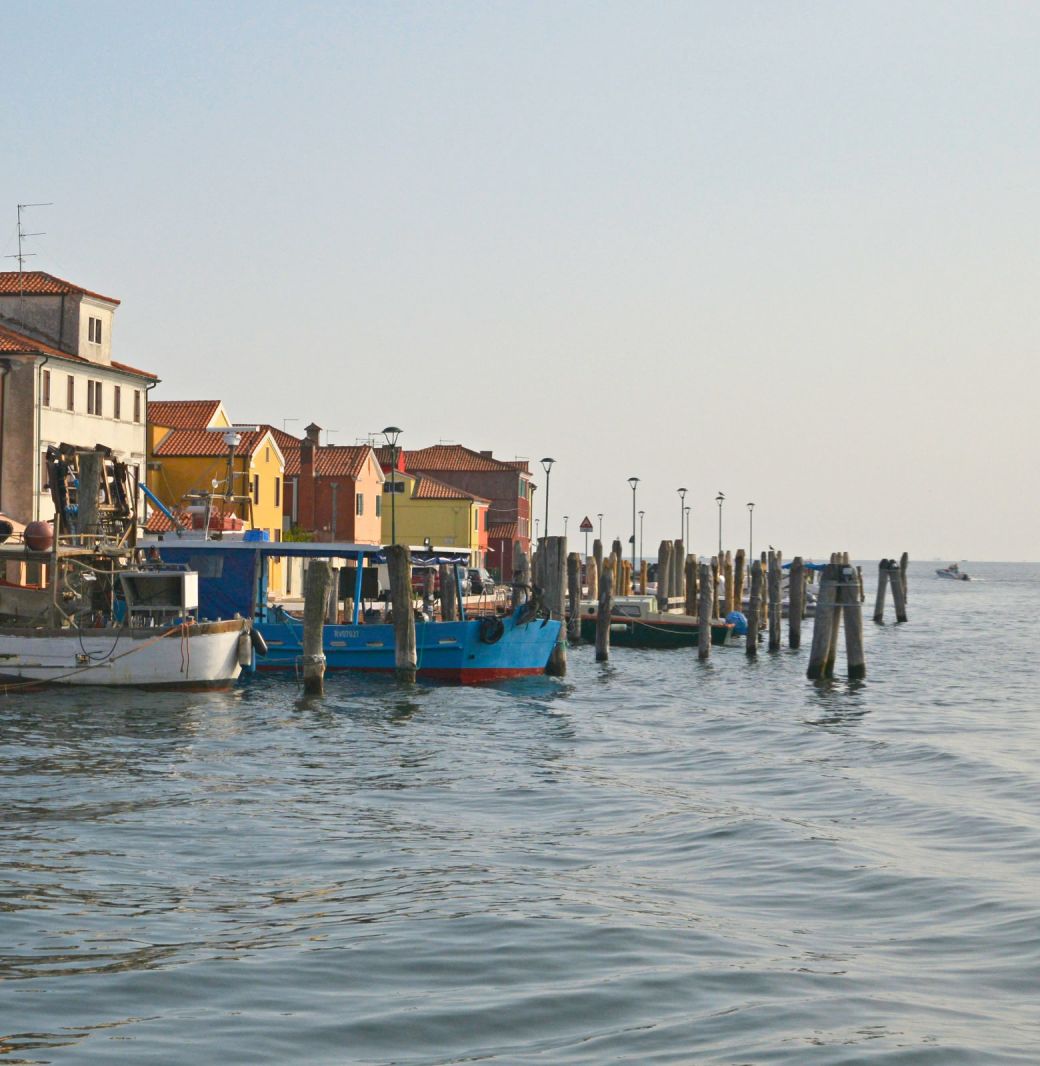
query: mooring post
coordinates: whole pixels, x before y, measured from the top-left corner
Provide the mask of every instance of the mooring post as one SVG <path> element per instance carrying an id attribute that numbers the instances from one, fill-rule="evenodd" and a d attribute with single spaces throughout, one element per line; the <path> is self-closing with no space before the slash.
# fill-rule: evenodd
<path id="1" fill-rule="evenodd" d="M 692 617 L 697 615 L 698 609 L 697 591 L 698 585 L 697 579 L 698 559 L 691 554 L 686 556 L 685 563 L 685 578 L 684 613 Z"/>
<path id="2" fill-rule="evenodd" d="M 908 553 L 904 551 L 901 555 L 899 562 L 899 568 L 903 593 L 904 604 L 908 603 Z"/>
<path id="3" fill-rule="evenodd" d="M 600 574 L 598 564 L 593 556 L 587 556 L 585 560 L 585 576 L 586 598 L 598 602 L 598 595 Z"/>
<path id="4" fill-rule="evenodd" d="M 530 561 L 521 544 L 517 541 L 514 545 L 511 602 L 511 607 L 515 609 L 524 599 L 531 583 Z"/>
<path id="5" fill-rule="evenodd" d="M 593 558 L 596 569 L 597 582 L 601 582 L 603 574 L 603 563 L 604 555 L 602 543 L 600 539 L 595 539 L 593 543 Z"/>
<path id="6" fill-rule="evenodd" d="M 395 544 L 386 548 L 388 570 L 389 574 L 394 628 L 395 652 L 395 672 L 398 680 L 415 682 L 417 662 L 415 620 L 411 582 L 411 554 L 407 545 Z M 454 587 L 454 574 L 447 584 Z M 442 597 L 445 590 L 442 584 Z"/>
<path id="7" fill-rule="evenodd" d="M 801 625 L 804 607 L 805 595 L 804 562 L 802 556 L 796 556 L 792 561 L 789 576 L 788 612 L 789 644 L 790 649 L 799 649 L 801 640 Z"/>
<path id="8" fill-rule="evenodd" d="M 640 564 L 640 595 L 647 595 L 649 565 L 647 559 L 641 559 Z"/>
<path id="9" fill-rule="evenodd" d="M 727 549 L 724 554 L 723 567 L 724 582 L 725 588 L 723 618 L 732 611 L 739 609 L 739 604 L 735 603 L 735 597 L 734 578 L 735 580 L 733 557 L 731 550 Z"/>
<path id="10" fill-rule="evenodd" d="M 672 562 L 672 590 L 671 594 L 674 599 L 684 597 L 685 589 L 685 570 L 684 563 L 686 555 L 683 539 L 677 539 L 673 541 Z"/>
<path id="11" fill-rule="evenodd" d="M 734 575 L 733 610 L 743 611 L 743 589 L 745 581 L 746 567 L 746 557 L 744 549 L 740 548 L 736 552 L 734 560 Z"/>
<path id="12" fill-rule="evenodd" d="M 900 563 L 891 560 L 889 564 L 889 576 L 895 608 L 897 624 L 907 622 L 906 600 Z"/>
<path id="13" fill-rule="evenodd" d="M 768 621 L 768 605 L 769 601 L 768 588 L 768 555 L 767 551 L 763 550 L 760 555 L 760 559 L 763 577 L 761 593 L 759 626 L 760 630 L 766 628 Z"/>
<path id="14" fill-rule="evenodd" d="M 662 540 L 659 545 L 657 583 L 657 590 L 658 612 L 664 612 L 668 610 L 668 604 L 671 575 L 671 567 L 672 543 L 667 540 Z"/>
<path id="15" fill-rule="evenodd" d="M 768 650 L 777 651 L 781 646 L 781 627 L 782 607 L 781 580 L 782 576 L 781 563 L 781 554 L 777 551 L 770 549 L 768 559 L 768 588 L 769 602 L 768 617 L 769 621 Z"/>
<path id="16" fill-rule="evenodd" d="M 323 647 L 324 627 L 328 600 L 332 582 L 330 565 L 326 560 L 312 559 L 307 566 L 304 599 L 304 624 L 302 654 L 302 665 L 304 692 L 309 695 L 321 695 L 323 691 L 323 680 L 326 663 Z"/>
<path id="17" fill-rule="evenodd" d="M 763 581 L 763 574 L 762 563 L 756 559 L 751 566 L 749 605 L 747 617 L 746 652 L 747 656 L 752 657 L 757 656 L 757 651 Z"/>
<path id="18" fill-rule="evenodd" d="M 839 643 L 842 617 L 838 593 L 838 584 L 841 580 L 841 569 L 843 557 L 842 553 L 836 553 L 831 555 L 831 563 L 837 568 L 833 571 L 834 591 L 833 601 L 834 605 L 832 610 L 833 618 L 827 657 L 826 676 L 832 678 Z"/>
<path id="19" fill-rule="evenodd" d="M 865 589 L 863 575 L 863 570 L 861 565 L 857 565 L 855 568 L 858 587 L 859 599 L 861 603 L 865 602 Z"/>
<path id="20" fill-rule="evenodd" d="M 840 588 L 844 626 L 848 676 L 850 680 L 862 680 L 866 675 L 866 671 L 863 632 L 862 607 L 859 592 L 859 584 L 855 570 L 851 565 L 844 565 L 842 569 Z"/>
<path id="21" fill-rule="evenodd" d="M 579 642 L 581 634 L 581 556 L 575 552 L 567 556 L 568 621 L 567 626 L 568 639 L 573 643 Z"/>
<path id="22" fill-rule="evenodd" d="M 707 563 L 700 563 L 698 573 L 698 583 L 700 587 L 698 606 L 698 661 L 704 661 L 709 659 L 711 650 L 711 625 L 715 605 L 711 566 Z"/>
<path id="23" fill-rule="evenodd" d="M 719 592 L 720 574 L 720 559 L 717 555 L 711 557 L 709 566 L 712 612 L 712 618 L 720 616 Z"/>
<path id="24" fill-rule="evenodd" d="M 609 572 L 604 574 L 600 583 L 599 592 L 595 642 L 595 656 L 597 662 L 604 662 L 609 660 L 610 652 L 610 632 L 611 616 L 613 605 L 613 577 Z"/>
<path id="25" fill-rule="evenodd" d="M 883 625 L 886 590 L 889 580 L 889 559 L 882 559 L 879 563 L 877 588 L 873 621 Z"/>
<path id="26" fill-rule="evenodd" d="M 833 669 L 833 660 L 828 674 L 828 661 L 835 618 L 836 578 L 837 565 L 832 562 L 825 567 L 821 575 L 813 628 L 813 635 L 807 671 L 807 676 L 811 681 L 831 676 Z"/>
<path id="27" fill-rule="evenodd" d="M 455 621 L 457 617 L 457 591 L 452 567 L 447 564 L 440 564 L 438 574 L 439 578 L 442 622 Z"/>
<path id="28" fill-rule="evenodd" d="M 567 665 L 567 648 L 565 636 L 566 556 L 566 538 L 558 536 L 542 538 L 539 555 L 544 557 L 541 569 L 545 601 L 550 611 L 551 618 L 559 621 L 561 625 L 560 635 L 551 653 L 544 672 L 551 676 L 561 677 L 566 675 Z"/>

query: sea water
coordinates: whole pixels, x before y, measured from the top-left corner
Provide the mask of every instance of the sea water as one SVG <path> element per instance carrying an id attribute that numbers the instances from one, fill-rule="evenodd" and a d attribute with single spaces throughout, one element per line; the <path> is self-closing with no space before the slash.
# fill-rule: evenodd
<path id="1" fill-rule="evenodd" d="M 567 675 L 471 688 L 330 675 L 323 699 L 304 700 L 293 680 L 252 680 L 225 694 L 58 693 L 0 697 L 0 1063 L 907 1063 L 1040 1063 L 1040 745 L 1038 565 L 963 563 L 980 581 L 958 583 L 934 577 L 935 564 L 911 566 L 907 625 L 871 624 L 876 565 L 867 568 L 866 683 L 806 681 L 807 646 L 747 660 L 742 649 L 715 649 L 705 665 L 693 650 L 616 650 L 608 664 L 596 664 L 590 645 L 571 650 Z"/>

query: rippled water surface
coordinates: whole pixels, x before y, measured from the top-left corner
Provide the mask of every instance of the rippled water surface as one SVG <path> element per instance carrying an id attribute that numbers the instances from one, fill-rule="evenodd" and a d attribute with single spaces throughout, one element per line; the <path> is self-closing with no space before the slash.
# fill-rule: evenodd
<path id="1" fill-rule="evenodd" d="M 294 683 L 261 680 L 224 695 L 63 694 L 0 699 L 0 1063 L 991 1063 L 1040 1063 L 1040 833 L 1039 566 L 965 564 L 982 582 L 943 582 L 924 563 L 911 568 L 910 624 L 866 627 L 868 681 L 815 686 L 804 679 L 807 647 L 747 661 L 741 650 L 716 650 L 706 666 L 692 652 L 616 650 L 609 665 L 594 664 L 591 647 L 572 650 L 567 680 L 534 679 L 475 690 L 330 676 L 324 699 L 304 702 Z"/>

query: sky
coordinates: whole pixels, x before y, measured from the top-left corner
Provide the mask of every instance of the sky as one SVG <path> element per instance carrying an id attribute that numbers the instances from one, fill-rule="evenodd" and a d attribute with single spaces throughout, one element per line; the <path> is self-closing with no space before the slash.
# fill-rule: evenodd
<path id="1" fill-rule="evenodd" d="M 693 551 L 717 549 L 720 491 L 725 546 L 748 545 L 748 502 L 754 502 L 754 545 L 812 557 L 847 549 L 855 558 L 1040 559 L 1038 223 L 1040 176 L 1040 6 L 1028 3 L 568 2 L 31 4 L 0 9 L 5 105 L 1 114 L 0 255 L 16 253 L 16 203 L 53 202 L 26 212 L 28 269 L 42 269 L 122 301 L 113 329 L 113 357 L 161 376 L 155 399 L 223 399 L 235 421 L 324 427 L 331 443 L 354 443 L 394 423 L 406 448 L 447 441 L 532 460 L 539 472 L 536 511 L 545 524 L 541 456 L 554 457 L 549 496 L 550 533 L 604 512 L 604 538 L 630 535 L 634 475 L 647 555 L 680 532 L 679 486 L 688 487 Z"/>

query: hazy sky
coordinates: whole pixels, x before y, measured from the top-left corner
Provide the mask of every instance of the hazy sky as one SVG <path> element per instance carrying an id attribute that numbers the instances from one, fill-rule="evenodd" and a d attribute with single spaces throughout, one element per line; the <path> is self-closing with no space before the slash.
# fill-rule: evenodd
<path id="1" fill-rule="evenodd" d="M 7 4 L 0 11 L 3 69 L 0 253 L 15 252 L 15 203 L 54 200 L 28 216 L 36 267 L 122 299 L 113 334 L 115 358 L 160 374 L 156 398 L 222 398 L 237 420 L 324 426 L 343 444 L 395 422 L 411 448 L 451 439 L 507 457 L 554 455 L 550 526 L 605 511 L 604 535 L 629 535 L 632 475 L 639 476 L 647 547 L 679 533 L 679 485 L 690 488 L 694 549 L 709 553 L 717 542 L 715 492 L 723 490 L 726 545 L 747 543 L 747 500 L 755 501 L 756 550 L 771 541 L 789 555 L 847 549 L 856 557 L 1040 558 L 1037 456 L 1040 137 L 1040 6 L 1030 3 L 727 3 Z"/>

